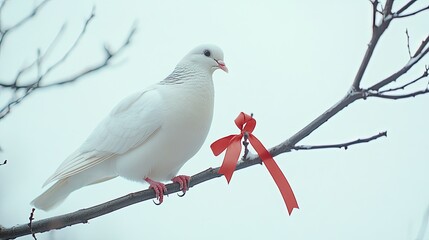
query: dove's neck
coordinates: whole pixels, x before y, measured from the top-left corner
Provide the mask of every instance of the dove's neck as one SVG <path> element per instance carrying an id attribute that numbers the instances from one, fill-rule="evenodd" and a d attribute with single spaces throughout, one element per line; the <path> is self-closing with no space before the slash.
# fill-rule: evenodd
<path id="1" fill-rule="evenodd" d="M 168 101 L 172 101 L 172 105 L 177 105 L 177 103 L 181 103 L 184 108 L 180 110 L 182 116 L 187 116 L 187 118 L 192 115 L 202 115 L 199 117 L 195 116 L 195 119 L 206 119 L 202 122 L 210 123 L 212 118 L 214 102 L 214 88 L 212 78 L 212 70 L 200 66 L 196 64 L 192 64 L 185 62 L 181 62 L 176 67 L 172 73 L 165 79 L 159 83 L 159 88 L 162 92 L 167 91 L 173 91 L 176 93 L 168 96 Z M 207 125 L 204 131 L 208 130 L 209 125 Z"/>
<path id="2" fill-rule="evenodd" d="M 159 83 L 161 85 L 166 85 L 170 87 L 176 87 L 181 89 L 185 91 L 189 91 L 197 95 L 203 95 L 203 97 L 207 97 L 212 98 L 214 94 L 214 88 L 212 79 L 212 75 L 213 71 L 195 64 L 191 64 L 186 62 L 182 62 L 178 64 L 174 70 L 169 76 Z"/>
<path id="3" fill-rule="evenodd" d="M 192 63 L 185 61 L 181 61 L 176 67 L 172 73 L 162 81 L 158 84 L 167 88 L 176 89 L 175 91 L 182 92 L 183 96 L 189 96 L 187 97 L 200 101 L 202 100 L 210 102 L 207 104 L 211 105 L 213 104 L 214 92 L 214 88 L 212 79 L 212 75 L 213 71 L 211 69 Z"/>

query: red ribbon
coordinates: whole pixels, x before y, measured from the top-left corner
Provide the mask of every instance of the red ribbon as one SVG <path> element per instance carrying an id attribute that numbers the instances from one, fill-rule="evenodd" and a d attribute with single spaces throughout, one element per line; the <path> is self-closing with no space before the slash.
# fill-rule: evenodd
<path id="1" fill-rule="evenodd" d="M 248 140 L 255 150 L 268 170 L 276 184 L 282 196 L 288 210 L 289 216 L 294 208 L 299 208 L 296 199 L 288 181 L 279 167 L 274 160 L 272 156 L 263 145 L 252 133 L 256 125 L 256 120 L 251 116 L 242 112 L 241 112 L 235 120 L 236 126 L 241 130 L 241 134 L 230 135 L 213 142 L 210 146 L 215 156 L 217 156 L 222 153 L 226 148 L 226 153 L 221 167 L 218 173 L 224 175 L 229 183 L 235 170 L 242 147 L 241 140 L 246 133 L 248 136 Z"/>

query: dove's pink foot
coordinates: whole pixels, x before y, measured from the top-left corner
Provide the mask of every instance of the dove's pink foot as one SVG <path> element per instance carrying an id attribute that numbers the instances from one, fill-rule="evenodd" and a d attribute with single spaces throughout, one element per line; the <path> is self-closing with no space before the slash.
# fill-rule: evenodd
<path id="1" fill-rule="evenodd" d="M 150 184 L 149 188 L 154 190 L 156 195 L 156 199 L 158 200 L 158 203 L 155 202 L 156 205 L 160 205 L 163 201 L 164 193 L 165 191 L 166 193 L 167 189 L 163 183 L 155 181 L 147 177 L 144 180 Z"/>
<path id="2" fill-rule="evenodd" d="M 178 196 L 184 196 L 186 192 L 189 188 L 190 178 L 190 176 L 183 175 L 179 175 L 171 179 L 174 183 L 175 182 L 179 183 L 180 187 L 180 190 L 182 190 L 183 194 Z"/>

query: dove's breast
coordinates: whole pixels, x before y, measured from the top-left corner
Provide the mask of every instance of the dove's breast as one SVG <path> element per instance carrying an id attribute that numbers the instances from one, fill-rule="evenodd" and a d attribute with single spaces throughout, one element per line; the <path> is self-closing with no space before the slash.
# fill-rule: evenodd
<path id="1" fill-rule="evenodd" d="M 142 181 L 147 177 L 157 181 L 169 180 L 176 175 L 179 170 L 183 165 L 187 161 L 199 150 L 204 142 L 209 130 L 212 121 L 214 100 L 214 92 L 211 74 L 203 74 L 200 76 L 192 76 L 195 78 L 188 81 L 158 85 L 157 88 L 162 98 L 162 104 L 159 106 L 161 127 L 140 146 L 120 156 L 117 162 L 117 168 L 118 174 L 126 178 L 137 181 Z"/>

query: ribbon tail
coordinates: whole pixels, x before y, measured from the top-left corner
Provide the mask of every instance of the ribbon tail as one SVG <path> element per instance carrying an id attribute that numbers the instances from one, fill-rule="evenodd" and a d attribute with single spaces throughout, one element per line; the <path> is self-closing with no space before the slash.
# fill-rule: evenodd
<path id="1" fill-rule="evenodd" d="M 300 209 L 299 208 L 299 207 L 296 199 L 292 189 L 286 178 L 274 160 L 271 158 L 272 159 L 267 159 L 263 162 L 272 176 L 277 186 L 280 191 L 285 203 L 288 210 L 290 216 L 294 208 Z"/>
<path id="2" fill-rule="evenodd" d="M 241 135 L 237 135 L 233 138 L 232 138 L 226 151 L 225 157 L 223 162 L 219 170 L 218 174 L 223 174 L 226 178 L 227 181 L 229 185 L 229 183 L 235 170 L 241 150 Z"/>
<path id="3" fill-rule="evenodd" d="M 282 196 L 288 210 L 290 216 L 294 208 L 300 209 L 296 199 L 292 189 L 286 178 L 281 170 L 277 164 L 274 160 L 272 156 L 259 140 L 252 134 L 249 134 L 249 140 L 255 150 L 256 151 L 274 180 Z"/>

